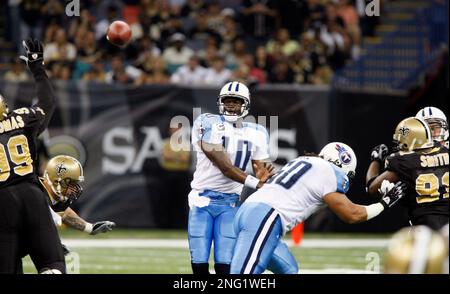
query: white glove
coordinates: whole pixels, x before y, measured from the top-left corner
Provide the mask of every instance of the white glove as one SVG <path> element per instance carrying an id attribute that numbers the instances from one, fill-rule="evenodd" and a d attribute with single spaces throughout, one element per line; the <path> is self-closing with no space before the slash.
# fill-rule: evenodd
<path id="1" fill-rule="evenodd" d="M 378 191 L 381 195 L 385 195 L 389 191 L 395 186 L 395 184 L 390 182 L 387 180 L 383 180 L 383 181 L 380 188 L 379 187 Z"/>

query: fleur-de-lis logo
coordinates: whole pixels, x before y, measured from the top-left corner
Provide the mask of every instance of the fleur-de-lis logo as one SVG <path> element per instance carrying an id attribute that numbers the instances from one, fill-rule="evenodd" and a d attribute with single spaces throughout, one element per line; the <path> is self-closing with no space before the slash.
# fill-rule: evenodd
<path id="1" fill-rule="evenodd" d="M 402 136 L 406 136 L 410 133 L 410 129 L 408 127 L 404 126 L 402 126 L 399 130 Z"/>
<path id="2" fill-rule="evenodd" d="M 67 172 L 67 168 L 65 167 L 63 163 L 59 164 L 56 167 L 56 172 L 59 177 L 62 174 Z"/>

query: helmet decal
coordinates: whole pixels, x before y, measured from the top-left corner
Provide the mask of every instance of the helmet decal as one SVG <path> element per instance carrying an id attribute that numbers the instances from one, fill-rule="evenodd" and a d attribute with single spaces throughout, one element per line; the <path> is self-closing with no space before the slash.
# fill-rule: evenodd
<path id="1" fill-rule="evenodd" d="M 410 133 L 410 129 L 408 127 L 404 126 L 403 126 L 398 130 L 401 132 L 402 136 L 406 136 Z"/>
<path id="2" fill-rule="evenodd" d="M 340 160 L 342 163 L 347 165 L 351 163 L 352 159 L 352 158 L 349 152 L 342 146 L 338 144 L 336 144 L 336 150 L 338 151 Z"/>
<path id="3" fill-rule="evenodd" d="M 59 177 L 60 176 L 65 173 L 67 172 L 67 168 L 65 167 L 64 163 L 61 163 L 57 165 L 56 168 L 56 173 Z"/>

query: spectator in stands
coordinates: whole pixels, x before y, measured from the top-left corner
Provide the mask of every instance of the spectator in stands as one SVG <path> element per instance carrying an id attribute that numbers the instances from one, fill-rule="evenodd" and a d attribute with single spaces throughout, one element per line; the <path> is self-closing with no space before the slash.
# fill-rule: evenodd
<path id="1" fill-rule="evenodd" d="M 221 37 L 222 42 L 220 45 L 220 51 L 224 54 L 228 54 L 232 52 L 233 46 L 233 42 L 237 39 L 242 37 L 242 32 L 239 25 L 236 23 L 235 16 L 235 12 L 229 8 L 227 8 L 222 10 L 221 14 L 223 15 L 223 21 L 222 25 L 219 29 L 219 33 Z"/>
<path id="2" fill-rule="evenodd" d="M 324 23 L 325 15 L 325 8 L 320 1 L 321 0 L 307 0 L 306 3 L 306 12 L 307 18 L 305 18 L 304 22 L 304 26 L 305 30 L 311 29 L 312 28 L 317 24 L 319 24 Z"/>
<path id="3" fill-rule="evenodd" d="M 241 63 L 233 72 L 232 79 L 230 80 L 237 81 L 238 81 L 247 85 L 250 85 L 251 82 L 249 74 L 250 73 L 250 69 L 245 63 Z"/>
<path id="4" fill-rule="evenodd" d="M 46 26 L 51 23 L 55 23 L 61 25 L 62 23 L 62 18 L 64 14 L 65 16 L 65 9 L 63 5 L 60 1 L 56 0 L 49 0 L 44 4 L 41 9 L 41 19 L 42 17 L 44 27 L 48 27 Z"/>
<path id="5" fill-rule="evenodd" d="M 95 38 L 95 33 L 92 31 L 88 31 L 84 36 L 80 45 L 78 48 L 77 57 L 78 55 L 78 60 L 84 63 L 90 64 L 100 59 L 101 55 L 101 53 L 97 48 L 97 46 Z"/>
<path id="6" fill-rule="evenodd" d="M 189 59 L 188 63 L 178 68 L 174 74 L 170 78 L 171 83 L 181 85 L 190 86 L 194 86 L 203 85 L 205 79 L 206 73 L 206 69 L 199 64 L 199 59 L 197 55 L 192 55 Z"/>
<path id="7" fill-rule="evenodd" d="M 316 67 L 314 72 L 310 80 L 311 84 L 318 85 L 326 85 L 331 83 L 332 78 L 333 74 L 333 70 L 331 68 L 327 63 L 323 62 Z"/>
<path id="8" fill-rule="evenodd" d="M 207 5 L 207 13 L 206 11 L 207 18 L 206 23 L 207 21 L 207 27 L 213 31 L 218 33 L 223 23 L 223 19 L 224 17 L 221 13 L 221 8 L 218 2 L 215 1 L 211 2 Z"/>
<path id="9" fill-rule="evenodd" d="M 293 54 L 299 47 L 299 43 L 296 41 L 291 39 L 290 36 L 289 31 L 285 28 L 281 28 L 276 31 L 275 38 L 274 38 L 270 40 L 269 41 L 266 46 L 268 54 L 272 54 L 275 49 L 273 48 L 277 45 L 280 47 L 281 51 L 285 56 L 289 56 Z"/>
<path id="10" fill-rule="evenodd" d="M 210 28 L 208 26 L 208 19 L 207 15 L 205 11 L 199 11 L 197 14 L 195 27 L 188 33 L 189 43 L 189 47 L 194 50 L 200 50 L 201 48 L 205 48 L 207 39 L 211 37 L 215 37 L 217 45 L 221 43 L 221 39 L 220 35 Z"/>
<path id="11" fill-rule="evenodd" d="M 63 61 L 58 61 L 60 62 L 54 62 L 50 63 L 50 74 L 52 79 L 55 80 L 61 80 L 68 81 L 71 79 L 72 75 L 72 63 Z"/>
<path id="12" fill-rule="evenodd" d="M 145 64 L 154 57 L 157 57 L 161 55 L 161 51 L 155 44 L 149 36 L 144 36 L 137 40 L 138 53 L 139 51 L 138 56 L 135 62 L 135 65 L 145 70 Z"/>
<path id="13" fill-rule="evenodd" d="M 81 30 L 84 31 L 95 31 L 95 21 L 94 16 L 90 14 L 90 12 L 86 9 L 82 9 L 80 13 L 80 17 L 77 17 L 71 18 L 68 31 L 68 38 L 72 40 L 75 39 L 76 34 Z"/>
<path id="14" fill-rule="evenodd" d="M 277 62 L 269 74 L 269 82 L 274 83 L 293 83 L 294 81 L 294 74 L 292 70 L 289 65 L 287 58 L 283 58 L 277 61 Z"/>
<path id="15" fill-rule="evenodd" d="M 243 6 L 242 13 L 244 17 L 243 19 L 244 25 L 246 31 L 256 44 L 260 44 L 265 43 L 266 39 L 271 35 L 274 30 L 276 25 L 275 21 L 276 19 L 277 13 L 275 9 L 276 5 L 276 0 L 243 0 Z M 250 46 L 251 48 L 254 46 Z"/>
<path id="16" fill-rule="evenodd" d="M 27 72 L 24 67 L 23 62 L 18 58 L 14 58 L 13 60 L 12 58 L 10 65 L 10 69 L 5 73 L 3 77 L 5 81 L 12 82 L 22 82 L 30 80 L 30 78 Z"/>
<path id="17" fill-rule="evenodd" d="M 227 55 L 226 60 L 227 67 L 234 68 L 235 68 L 241 63 L 242 63 L 245 56 L 247 52 L 246 47 L 246 42 L 242 39 L 236 39 L 233 44 L 233 51 L 229 54 Z"/>
<path id="18" fill-rule="evenodd" d="M 303 1 L 295 0 L 284 0 L 279 2 L 277 8 L 280 18 L 281 26 L 287 29 L 290 33 L 293 38 L 297 39 L 300 34 L 304 29 L 304 24 L 303 22 L 307 17 L 306 1 L 302 0 Z"/>
<path id="19" fill-rule="evenodd" d="M 151 83 L 158 84 L 166 84 L 170 83 L 170 76 L 167 70 L 166 69 L 166 65 L 162 57 L 156 57 L 154 58 L 153 59 L 153 63 L 152 70 L 150 75 L 151 81 Z"/>
<path id="20" fill-rule="evenodd" d="M 352 56 L 355 58 L 359 56 L 359 51 L 360 51 L 359 47 L 361 42 L 361 33 L 359 25 L 359 17 L 355 7 L 351 4 L 349 0 L 339 0 L 339 4 L 338 8 L 337 13 L 344 21 L 345 27 L 349 34 L 354 45 L 353 48 Z"/>
<path id="21" fill-rule="evenodd" d="M 88 71 L 82 76 L 82 80 L 93 82 L 103 83 L 106 82 L 106 73 L 104 69 L 103 65 L 101 61 L 97 61 L 92 64 L 92 65 L 89 71 Z"/>
<path id="22" fill-rule="evenodd" d="M 105 19 L 115 20 L 116 19 L 122 19 L 123 0 L 93 0 L 93 5 L 92 10 L 96 16 L 97 20 L 97 21 L 101 21 Z M 111 18 L 111 12 L 115 10 L 115 14 L 114 18 Z M 79 2 L 89 2 L 84 0 L 82 1 Z"/>
<path id="23" fill-rule="evenodd" d="M 41 10 L 42 4 L 41 0 L 21 0 L 19 7 L 21 23 L 20 24 L 20 40 L 25 40 L 28 38 L 33 38 L 40 39 L 42 36 L 42 27 Z M 12 25 L 18 25 L 17 23 Z"/>
<path id="24" fill-rule="evenodd" d="M 270 68 L 270 66 L 268 60 L 267 52 L 265 48 L 265 46 L 259 46 L 256 48 L 255 55 L 255 66 L 263 71 L 267 73 Z"/>
<path id="25" fill-rule="evenodd" d="M 309 52 L 303 48 L 298 50 L 292 54 L 291 58 L 291 62 L 290 64 L 292 69 L 294 73 L 294 82 L 301 84 L 306 84 L 310 83 L 310 79 L 313 71 L 313 65 L 311 57 L 311 52 Z"/>
<path id="26" fill-rule="evenodd" d="M 200 64 L 206 68 L 207 68 L 211 67 L 214 61 L 219 54 L 219 52 L 215 43 L 214 39 L 209 39 L 208 43 L 206 46 L 205 50 L 203 50 L 199 51 L 197 55 L 200 59 Z"/>
<path id="27" fill-rule="evenodd" d="M 105 79 L 107 83 L 112 83 L 116 82 L 123 83 L 132 83 L 142 75 L 142 71 L 131 65 L 125 65 L 123 59 L 122 55 L 116 55 L 111 58 L 111 70 L 107 72 Z"/>
<path id="28" fill-rule="evenodd" d="M 211 67 L 207 69 L 205 76 L 205 81 L 203 82 L 207 85 L 216 86 L 221 86 L 223 85 L 231 79 L 232 73 L 230 70 L 225 68 L 225 60 L 223 56 L 217 55 L 214 59 Z"/>
<path id="29" fill-rule="evenodd" d="M 185 46 L 185 36 L 180 33 L 176 33 L 170 37 L 171 46 L 167 48 L 163 51 L 163 58 L 167 65 L 169 72 L 174 73 L 175 69 L 182 65 L 186 64 L 194 53 L 193 50 Z"/>
<path id="30" fill-rule="evenodd" d="M 206 5 L 204 0 L 187 0 L 187 3 L 182 7 L 181 12 L 181 16 L 184 17 L 195 18 L 200 10 L 204 10 L 206 9 Z"/>
<path id="31" fill-rule="evenodd" d="M 249 75 L 248 79 L 253 83 L 253 82 L 257 84 L 265 84 L 267 80 L 266 74 L 263 70 L 258 67 L 255 66 L 255 59 L 253 54 L 246 54 L 244 57 L 243 62 L 249 69 Z"/>
<path id="32" fill-rule="evenodd" d="M 46 49 L 44 53 L 44 59 L 46 62 L 57 61 L 74 61 L 77 56 L 77 50 L 75 46 L 71 43 L 67 41 L 65 29 L 61 28 L 56 31 L 55 36 L 54 42 L 47 44 Z"/>

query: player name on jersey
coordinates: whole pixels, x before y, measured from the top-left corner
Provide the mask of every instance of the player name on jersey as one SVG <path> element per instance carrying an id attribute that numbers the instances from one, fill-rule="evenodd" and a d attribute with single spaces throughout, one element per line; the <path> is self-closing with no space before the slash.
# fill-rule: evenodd
<path id="1" fill-rule="evenodd" d="M 431 155 L 424 155 L 420 156 L 421 164 L 422 167 L 433 167 L 444 166 L 449 165 L 449 154 L 447 153 L 439 153 L 441 154 Z"/>
<path id="2" fill-rule="evenodd" d="M 23 128 L 25 125 L 23 118 L 19 115 L 15 116 L 13 116 L 4 120 L 0 122 L 0 134 L 11 131 L 16 129 Z"/>

